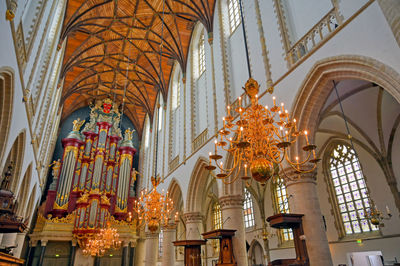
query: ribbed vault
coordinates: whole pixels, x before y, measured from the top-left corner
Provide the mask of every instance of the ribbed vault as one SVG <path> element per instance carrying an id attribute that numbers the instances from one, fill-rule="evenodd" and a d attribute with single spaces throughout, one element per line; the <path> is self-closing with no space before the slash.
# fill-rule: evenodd
<path id="1" fill-rule="evenodd" d="M 69 0 L 66 12 L 60 40 L 60 44 L 66 39 L 66 48 L 61 77 L 64 81 L 63 94 L 61 102 L 64 106 L 63 113 L 63 119 L 78 108 L 88 105 L 92 100 L 110 97 L 121 102 L 126 90 L 124 112 L 133 122 L 140 136 L 142 131 L 146 112 L 152 117 L 155 109 L 155 103 L 158 92 L 166 99 L 170 75 L 175 60 L 180 64 L 182 69 L 186 69 L 188 49 L 194 24 L 199 20 L 211 33 L 215 0 L 158 0 Z M 161 66 L 160 68 L 160 49 L 162 41 Z M 164 10 L 164 26 L 161 25 Z"/>

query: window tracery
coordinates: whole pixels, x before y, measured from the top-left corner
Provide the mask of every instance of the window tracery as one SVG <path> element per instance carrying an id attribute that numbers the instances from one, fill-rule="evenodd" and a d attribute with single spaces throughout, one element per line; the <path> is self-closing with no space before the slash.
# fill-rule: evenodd
<path id="1" fill-rule="evenodd" d="M 220 205 L 218 202 L 216 202 L 213 207 L 213 222 L 214 230 L 218 229 L 222 229 L 222 213 Z"/>
<path id="2" fill-rule="evenodd" d="M 228 13 L 229 17 L 230 33 L 232 34 L 237 28 L 240 25 L 241 21 L 240 14 L 239 1 L 237 0 L 228 0 Z"/>
<path id="3" fill-rule="evenodd" d="M 329 161 L 327 159 L 330 184 L 335 196 L 335 204 L 339 214 L 338 217 L 346 235 L 369 232 L 380 230 L 377 227 L 372 225 L 364 216 L 369 209 L 370 200 L 366 183 L 355 151 L 350 146 L 340 143 L 333 146 L 333 147 L 329 152 Z"/>
<path id="4" fill-rule="evenodd" d="M 245 187 L 244 192 L 244 201 L 243 205 L 245 228 L 250 228 L 254 226 L 255 224 L 254 212 L 253 201 L 251 195 L 251 194 Z"/>
<path id="5" fill-rule="evenodd" d="M 275 208 L 276 213 L 290 213 L 287 191 L 286 192 L 286 187 L 282 180 L 279 180 L 275 186 L 274 186 Z M 279 231 L 279 235 L 281 242 L 284 242 L 293 240 L 293 233 L 291 229 L 280 229 Z"/>

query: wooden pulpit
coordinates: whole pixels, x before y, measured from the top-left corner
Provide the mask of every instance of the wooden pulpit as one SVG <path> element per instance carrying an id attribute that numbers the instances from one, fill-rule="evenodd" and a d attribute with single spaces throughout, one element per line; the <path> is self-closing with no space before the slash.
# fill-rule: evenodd
<path id="1" fill-rule="evenodd" d="M 237 230 L 225 229 L 218 229 L 216 230 L 210 231 L 202 234 L 204 239 L 219 239 L 220 245 L 220 251 L 218 263 L 217 262 L 216 266 L 236 266 L 237 264 L 234 255 L 233 251 L 232 238 Z"/>
<path id="2" fill-rule="evenodd" d="M 267 220 L 271 227 L 279 229 L 292 229 L 293 234 L 296 257 L 295 259 L 281 259 L 275 260 L 269 263 L 270 266 L 280 265 L 284 266 L 288 266 L 293 265 L 309 266 L 309 261 L 306 244 L 304 237 L 302 237 L 304 234 L 302 223 L 303 214 L 290 214 L 283 213 L 268 217 Z"/>
<path id="3" fill-rule="evenodd" d="M 178 240 L 180 241 L 175 241 L 173 242 L 174 246 L 184 246 L 184 265 L 187 266 L 200 266 L 202 265 L 201 260 L 201 245 L 204 245 L 206 242 L 206 240 Z"/>

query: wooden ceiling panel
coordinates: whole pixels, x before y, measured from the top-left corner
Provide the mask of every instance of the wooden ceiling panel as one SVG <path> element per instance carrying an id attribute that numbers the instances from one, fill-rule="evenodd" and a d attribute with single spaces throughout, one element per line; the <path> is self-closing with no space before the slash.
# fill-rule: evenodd
<path id="1" fill-rule="evenodd" d="M 64 81 L 62 102 L 64 106 L 63 113 L 63 119 L 80 107 L 90 104 L 93 100 L 108 97 L 114 98 L 121 103 L 125 94 L 125 112 L 135 125 L 137 132 L 141 135 L 146 114 L 152 118 L 156 103 L 156 98 L 159 92 L 166 98 L 172 67 L 171 60 L 176 60 L 185 71 L 187 61 L 188 49 L 194 23 L 200 21 L 208 31 L 212 31 L 212 25 L 215 0 L 75 0 L 69 0 L 60 41 L 67 41 L 61 77 Z M 159 52 L 162 42 L 162 53 Z"/>

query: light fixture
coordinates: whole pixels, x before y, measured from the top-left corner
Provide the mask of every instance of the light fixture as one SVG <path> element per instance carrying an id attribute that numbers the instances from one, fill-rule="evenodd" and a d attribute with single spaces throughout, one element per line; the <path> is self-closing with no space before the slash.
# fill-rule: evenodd
<path id="1" fill-rule="evenodd" d="M 116 229 L 111 227 L 109 222 L 107 222 L 107 227 L 100 229 L 98 233 L 93 235 L 85 240 L 81 245 L 83 254 L 88 255 L 100 257 L 104 255 L 107 250 L 113 249 L 115 250 L 121 248 L 121 242 L 119 239 L 119 235 Z M 112 254 L 109 255 L 112 256 Z"/>
<path id="2" fill-rule="evenodd" d="M 146 189 L 141 191 L 139 198 L 135 201 L 134 206 L 134 210 L 137 214 L 138 222 L 139 226 L 147 225 L 150 232 L 155 233 L 161 226 L 168 225 L 174 208 L 172 199 L 168 196 L 168 191 L 165 196 L 157 191 L 157 187 L 160 182 L 160 177 L 152 177 L 151 179 L 153 187 L 149 193 Z M 177 220 L 178 212 L 175 215 L 175 221 Z"/>
<path id="3" fill-rule="evenodd" d="M 298 173 L 310 172 L 314 170 L 319 159 L 316 158 L 315 152 L 316 146 L 308 142 L 308 131 L 299 131 L 297 128 L 296 119 L 291 119 L 288 111 L 282 102 L 280 106 L 276 106 L 276 98 L 273 96 L 273 107 L 263 106 L 258 103 L 259 84 L 251 76 L 246 36 L 242 11 L 242 4 L 240 0 L 240 8 L 249 77 L 244 89 L 246 94 L 250 99 L 250 106 L 246 107 L 242 106 L 243 99 L 240 96 L 237 101 L 237 106 L 233 111 L 231 106 L 227 105 L 227 116 L 223 118 L 223 128 L 217 134 L 215 141 L 215 152 L 209 154 L 209 163 L 205 168 L 210 171 L 219 168 L 220 172 L 215 175 L 211 172 L 216 178 L 221 179 L 226 183 L 233 183 L 237 178 L 244 167 L 244 175 L 242 179 L 247 180 L 252 178 L 264 185 L 272 176 L 279 174 L 279 167 L 282 171 L 287 166 L 291 167 Z M 299 139 L 304 136 L 306 145 L 302 148 L 305 154 L 295 156 L 293 159 L 289 152 L 289 147 Z M 219 160 L 223 158 L 218 152 L 218 148 L 222 149 L 232 156 L 233 163 L 231 168 L 226 168 Z M 239 116 L 235 117 L 231 114 L 234 110 Z M 216 166 L 212 165 L 212 160 L 215 162 Z M 232 178 L 227 180 L 228 176 Z M 248 174 L 250 171 L 251 177 Z"/>

